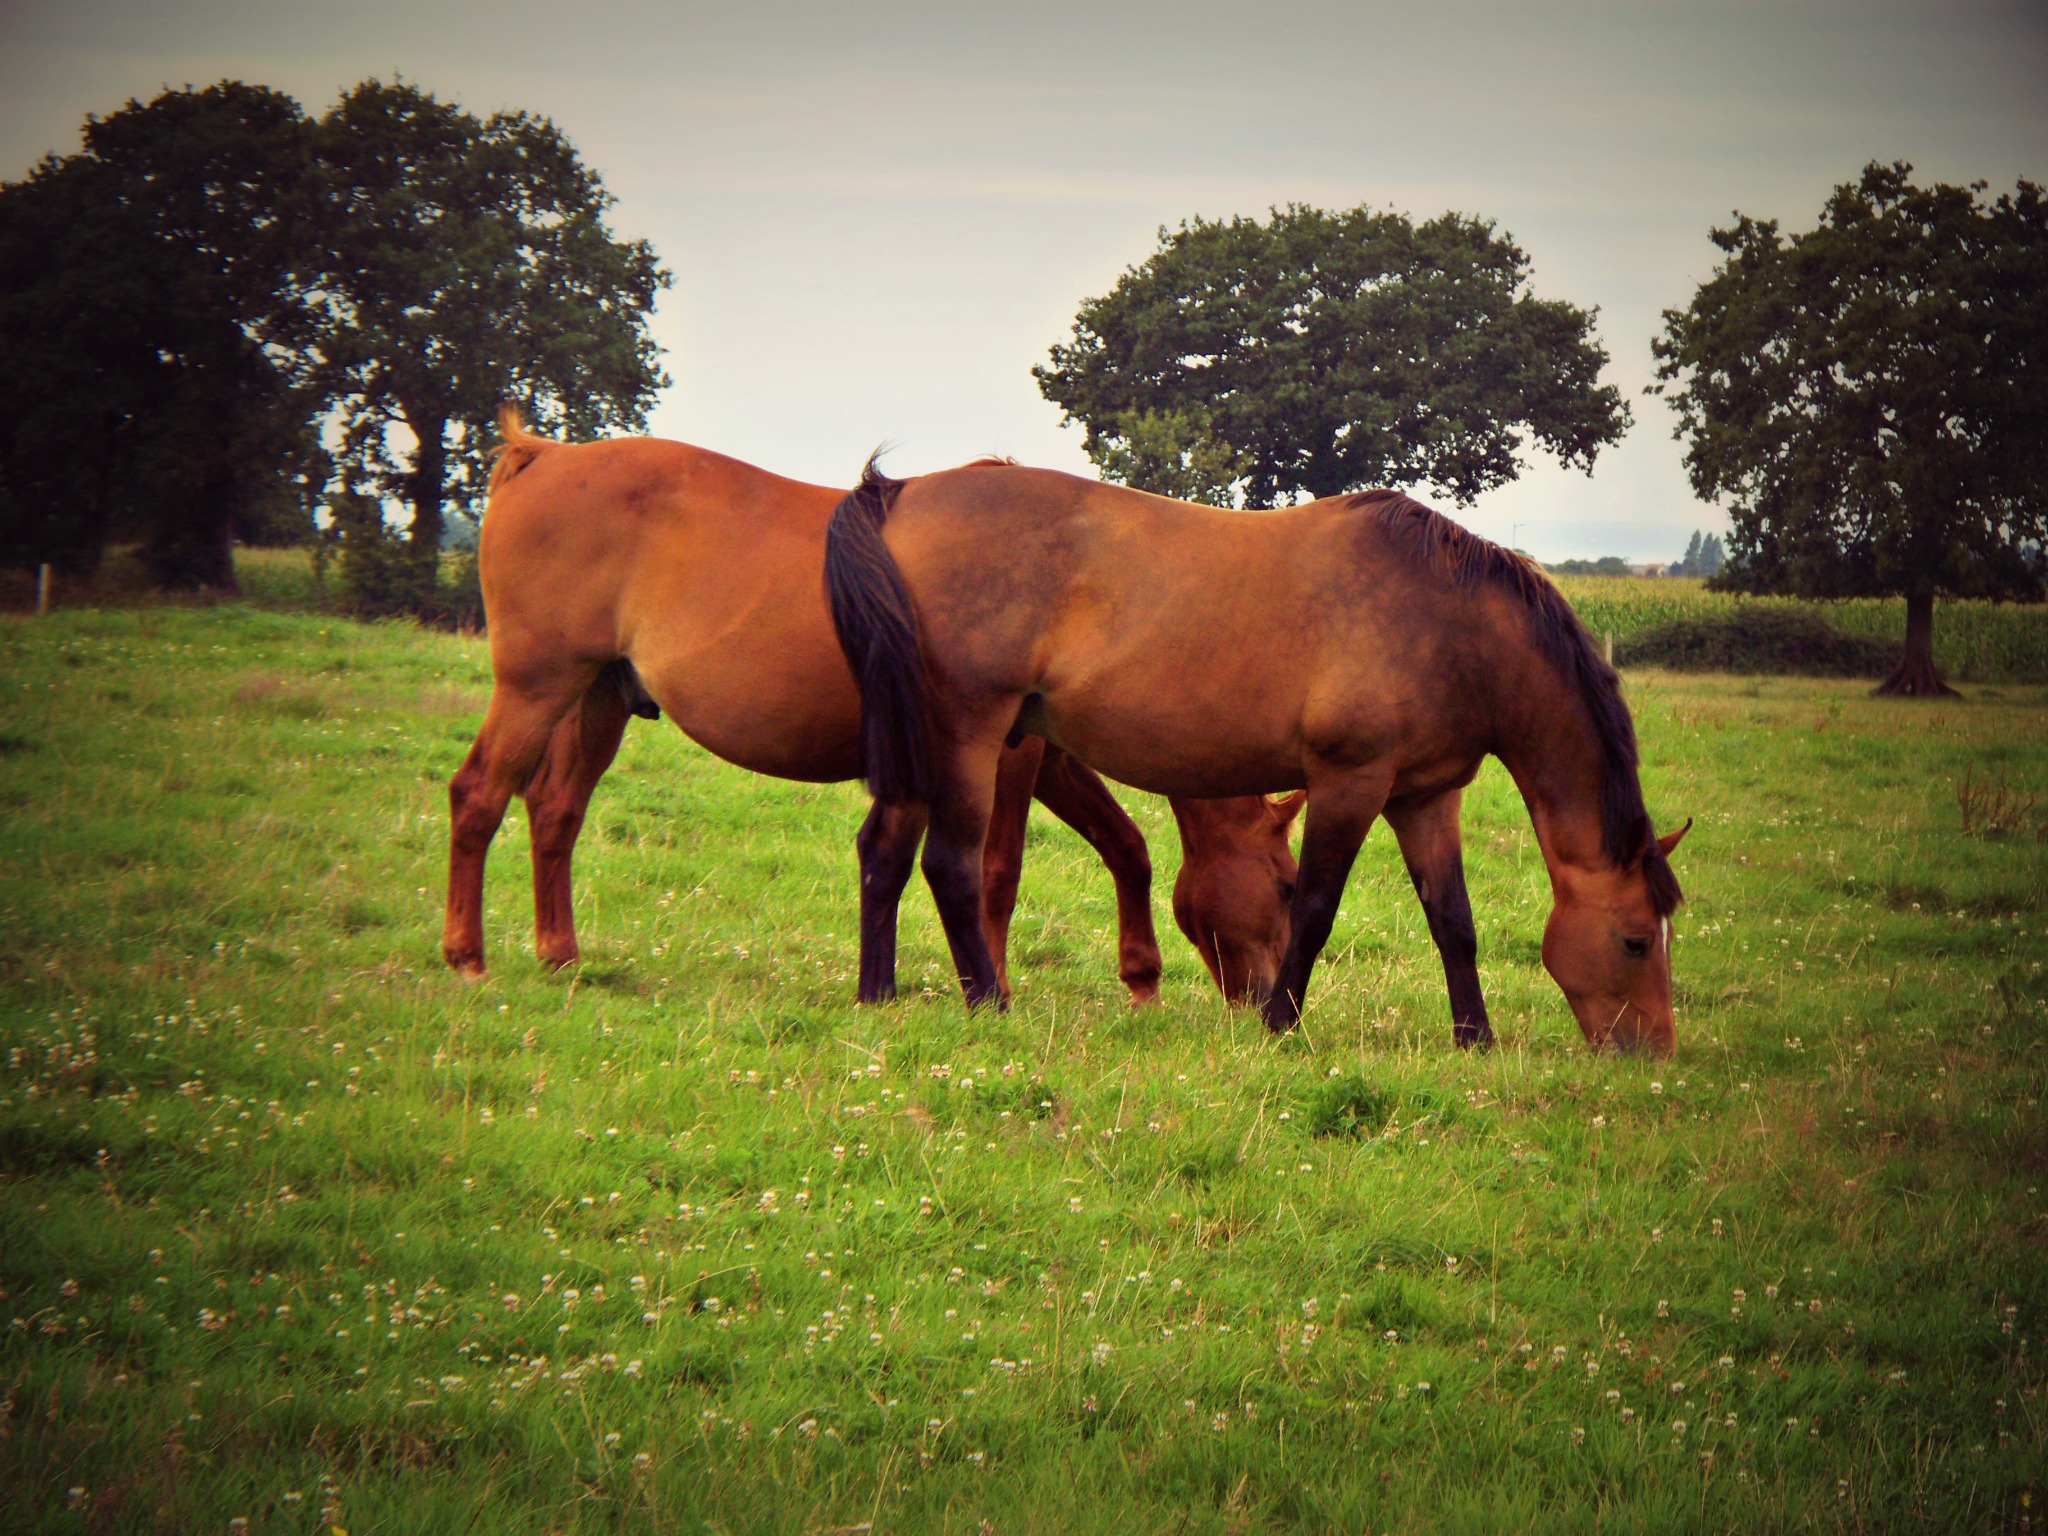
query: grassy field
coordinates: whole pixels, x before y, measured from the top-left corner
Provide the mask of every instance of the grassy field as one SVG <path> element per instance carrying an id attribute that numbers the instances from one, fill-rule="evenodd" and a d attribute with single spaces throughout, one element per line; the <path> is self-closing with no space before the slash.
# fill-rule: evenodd
<path id="1" fill-rule="evenodd" d="M 1525 818 L 1504 775 L 1489 767 L 1467 800 L 1468 860 L 1500 1050 L 1454 1054 L 1439 970 L 1389 838 L 1370 839 L 1299 1034 L 1279 1041 L 1219 1004 L 1186 944 L 1169 935 L 1164 1006 L 1132 1014 L 1113 975 L 1111 889 L 1077 838 L 1037 819 L 1014 942 L 1019 1006 L 1003 1017 L 962 1010 L 923 893 L 906 907 L 903 1004 L 853 1009 L 856 790 L 752 779 L 641 723 L 595 802 L 578 869 L 585 963 L 550 977 L 531 960 L 524 832 L 516 811 L 491 870 L 492 978 L 466 987 L 437 960 L 447 778 L 466 749 L 489 684 L 480 641 L 231 604 L 0 619 L 0 1404 L 0 1523 L 15 1531 L 1029 1531 L 2031 1529 L 2043 1517 L 2048 893 L 2047 793 L 2048 688 L 1979 685 L 1940 705 L 1871 701 L 1863 684 L 1630 676 L 1655 814 L 1699 819 L 1679 858 L 1678 1055 L 1662 1063 L 1590 1057 L 1537 956 L 1547 893 Z M 2002 836 L 1965 835 L 1957 782 L 2006 784 Z M 1162 802 L 1131 794 L 1167 889 L 1178 853 Z"/>

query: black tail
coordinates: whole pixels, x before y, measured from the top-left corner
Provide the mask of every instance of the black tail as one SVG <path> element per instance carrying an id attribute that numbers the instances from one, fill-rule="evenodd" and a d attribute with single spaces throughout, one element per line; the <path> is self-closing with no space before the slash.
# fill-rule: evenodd
<path id="1" fill-rule="evenodd" d="M 835 507 L 826 532 L 825 582 L 835 628 L 860 690 L 862 702 L 862 769 L 871 794 L 883 802 L 930 801 L 934 787 L 929 696 L 915 610 L 906 583 L 880 531 L 903 484 L 880 473 L 871 456 L 856 487 Z"/>

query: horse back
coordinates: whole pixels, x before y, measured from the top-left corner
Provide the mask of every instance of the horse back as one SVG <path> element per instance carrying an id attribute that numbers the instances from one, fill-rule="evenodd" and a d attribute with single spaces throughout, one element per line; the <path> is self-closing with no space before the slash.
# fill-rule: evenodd
<path id="1" fill-rule="evenodd" d="M 479 547 L 480 573 L 491 631 L 535 629 L 576 651 L 608 656 L 627 652 L 634 632 L 663 611 L 694 613 L 715 626 L 719 609 L 773 571 L 786 583 L 789 564 L 822 545 L 824 522 L 839 492 L 779 477 L 730 457 L 678 442 L 645 437 L 523 447 L 525 460 L 499 479 L 488 504 Z"/>
<path id="2" fill-rule="evenodd" d="M 1465 588 L 1415 557 L 1347 497 L 1265 512 L 1195 506 L 1046 471 L 974 467 L 921 478 L 907 485 L 889 522 L 889 538 L 916 594 L 935 668 L 956 694 L 1022 694 L 1052 739 L 1114 777 L 1165 793 L 1214 794 L 1294 787 L 1311 759 L 1395 756 L 1427 774 L 1450 773 L 1488 750 L 1500 679 L 1517 669 L 1520 622 L 1496 592 Z"/>

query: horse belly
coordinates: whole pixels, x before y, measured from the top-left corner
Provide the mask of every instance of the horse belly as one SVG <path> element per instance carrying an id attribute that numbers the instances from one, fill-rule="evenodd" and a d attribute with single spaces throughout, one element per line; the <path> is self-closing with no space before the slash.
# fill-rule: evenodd
<path id="1" fill-rule="evenodd" d="M 860 770 L 859 698 L 843 665 L 805 665 L 806 658 L 783 655 L 772 642 L 751 647 L 721 647 L 715 653 L 676 658 L 641 671 L 650 692 L 685 734 L 719 758 L 754 772 L 792 780 L 830 782 L 858 777 Z"/>
<path id="2" fill-rule="evenodd" d="M 1048 738 L 1106 776 L 1153 793 L 1205 797 L 1277 792 L 1302 787 L 1305 781 L 1296 738 L 1278 711 L 1228 710 L 1153 689 L 1127 693 L 1083 689 L 1049 694 L 1039 712 Z"/>

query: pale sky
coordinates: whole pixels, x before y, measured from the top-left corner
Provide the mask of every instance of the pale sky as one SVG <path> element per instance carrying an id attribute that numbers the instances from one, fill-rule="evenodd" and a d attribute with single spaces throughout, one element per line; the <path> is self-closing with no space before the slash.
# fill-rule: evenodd
<path id="1" fill-rule="evenodd" d="M 805 479 L 845 485 L 877 442 L 895 444 L 886 467 L 905 475 L 993 452 L 1087 474 L 1091 468 L 1028 372 L 1069 329 L 1077 306 L 1153 252 L 1157 227 L 1191 216 L 1261 215 L 1275 203 L 1391 207 L 1420 220 L 1450 210 L 1493 219 L 1531 254 L 1538 293 L 1599 309 L 1598 330 L 1637 422 L 1589 478 L 1536 458 L 1518 483 L 1453 515 L 1541 555 L 1675 559 L 1692 528 L 1726 525 L 1691 496 L 1665 405 L 1642 395 L 1661 309 L 1683 306 L 1715 262 L 1707 231 L 1736 210 L 1810 228 L 1829 189 L 1871 160 L 1910 159 L 1924 180 L 2048 181 L 2048 3 L 1980 0 L 1678 4 L 1652 0 L 1223 5 L 770 3 L 741 5 L 352 0 L 0 0 L 0 178 L 16 179 L 45 151 L 72 152 L 82 118 L 165 88 L 235 77 L 289 91 L 315 113 L 364 76 L 399 76 L 474 111 L 519 107 L 553 118 L 615 193 L 614 228 L 650 239 L 675 277 L 654 325 L 674 382 L 651 428 Z"/>

